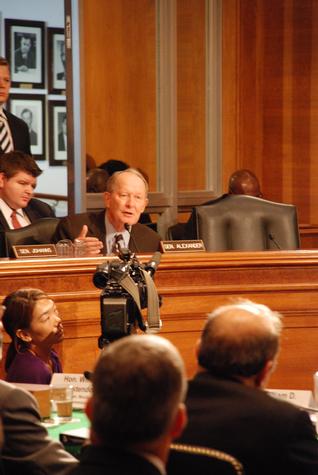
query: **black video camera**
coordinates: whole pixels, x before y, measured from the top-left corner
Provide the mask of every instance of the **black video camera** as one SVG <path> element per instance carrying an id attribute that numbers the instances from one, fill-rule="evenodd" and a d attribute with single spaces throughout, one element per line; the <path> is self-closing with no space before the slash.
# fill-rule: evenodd
<path id="1" fill-rule="evenodd" d="M 118 253 L 119 261 L 115 260 L 108 261 L 98 266 L 93 277 L 93 282 L 96 287 L 103 289 L 100 298 L 101 320 L 101 335 L 98 341 L 99 349 L 115 340 L 132 333 L 139 327 L 143 331 L 159 331 L 161 323 L 159 312 L 159 308 L 161 301 L 152 278 L 160 261 L 161 253 L 157 251 L 147 264 L 142 265 L 131 251 L 125 248 L 120 248 Z M 144 320 L 141 313 L 141 309 L 147 308 L 147 324 Z"/>

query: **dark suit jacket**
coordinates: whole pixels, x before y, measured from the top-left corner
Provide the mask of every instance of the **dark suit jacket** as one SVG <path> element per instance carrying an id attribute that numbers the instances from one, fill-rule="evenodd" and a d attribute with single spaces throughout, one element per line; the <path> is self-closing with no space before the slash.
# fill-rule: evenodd
<path id="1" fill-rule="evenodd" d="M 71 473 L 74 475 L 154 475 L 161 475 L 158 469 L 144 458 L 132 453 L 127 452 L 123 450 L 116 449 L 100 446 L 89 445 L 84 448 L 81 456 L 80 463 Z"/>
<path id="2" fill-rule="evenodd" d="M 41 474 L 52 475 L 56 474 L 65 475 L 74 467 L 79 463 L 64 450 L 61 444 L 50 439 L 46 430 L 41 423 L 37 403 L 32 395 L 23 390 L 3 381 L 0 381 L 0 410 L 4 434 L 4 443 L 2 449 L 1 456 L 6 475 L 14 475 L 19 473 L 37 475 Z"/>
<path id="3" fill-rule="evenodd" d="M 98 238 L 101 242 L 105 243 L 106 232 L 105 223 L 105 210 L 101 210 L 103 211 L 78 214 L 61 219 L 57 227 L 54 239 L 55 242 L 62 239 L 69 239 L 74 240 L 79 234 L 84 224 L 88 225 L 88 236 L 94 237 Z M 155 252 L 160 250 L 160 236 L 154 231 L 148 227 L 137 222 L 132 228 L 129 246 L 131 251 L 140 253 Z"/>
<path id="4" fill-rule="evenodd" d="M 14 150 L 18 150 L 27 154 L 31 155 L 30 138 L 27 124 L 21 119 L 17 117 L 9 112 L 4 110 L 5 115 L 6 115 L 13 140 Z M 0 147 L 0 156 L 3 152 Z"/>
<path id="5" fill-rule="evenodd" d="M 235 381 L 216 378 L 207 372 L 197 374 L 190 382 L 186 403 L 189 419 L 187 427 L 178 442 L 193 444 L 210 447 L 224 451 L 234 456 L 243 464 L 246 475 L 312 475 L 318 473 L 318 443 L 313 426 L 307 413 L 286 402 L 275 399 L 264 391 L 248 387 Z"/>
<path id="6" fill-rule="evenodd" d="M 50 217 L 55 217 L 54 210 L 46 203 L 38 199 L 32 198 L 29 203 L 28 206 L 24 208 L 24 211 L 28 217 L 31 222 L 32 223 L 41 218 Z M 0 232 L 4 230 L 8 230 L 10 228 L 4 216 L 0 210 Z"/>

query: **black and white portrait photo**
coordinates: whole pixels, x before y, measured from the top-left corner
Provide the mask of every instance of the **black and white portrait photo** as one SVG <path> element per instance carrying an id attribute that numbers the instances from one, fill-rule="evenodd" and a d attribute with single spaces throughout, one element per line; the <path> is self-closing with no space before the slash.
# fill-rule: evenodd
<path id="1" fill-rule="evenodd" d="M 49 161 L 50 165 L 57 166 L 61 166 L 66 165 L 67 155 L 67 120 L 66 105 L 65 101 L 49 101 L 49 120 L 50 152 Z"/>
<path id="2" fill-rule="evenodd" d="M 9 101 L 9 108 L 12 113 L 22 119 L 27 124 L 29 132 L 32 155 L 38 160 L 45 159 L 45 124 L 44 101 L 44 95 L 26 94 L 11 94 Z"/>
<path id="3" fill-rule="evenodd" d="M 31 72 L 36 69 L 36 34 L 34 33 L 14 32 L 14 70 L 16 73 L 20 72 L 24 72 L 26 73 Z"/>
<path id="4" fill-rule="evenodd" d="M 60 152 L 64 152 L 66 151 L 67 143 L 67 137 L 66 133 L 67 133 L 66 112 L 58 112 L 57 118 L 58 124 L 58 131 L 59 129 L 58 136 L 58 151 Z"/>
<path id="5" fill-rule="evenodd" d="M 14 87 L 22 87 L 25 83 L 29 88 L 29 84 L 36 88 L 44 87 L 44 22 L 39 22 L 5 19 L 6 43 L 6 55 L 10 62 L 12 85 Z"/>
<path id="6" fill-rule="evenodd" d="M 48 28 L 48 67 L 49 89 L 51 93 L 60 94 L 65 92 L 66 86 L 66 63 L 65 42 L 64 29 L 60 28 Z"/>
<path id="7" fill-rule="evenodd" d="M 30 107 L 24 107 L 21 111 L 21 113 L 20 118 L 27 124 L 29 131 L 31 147 L 34 146 L 38 145 L 38 134 L 37 129 L 38 131 L 37 118 L 37 114 L 34 113 L 34 109 L 31 105 Z"/>

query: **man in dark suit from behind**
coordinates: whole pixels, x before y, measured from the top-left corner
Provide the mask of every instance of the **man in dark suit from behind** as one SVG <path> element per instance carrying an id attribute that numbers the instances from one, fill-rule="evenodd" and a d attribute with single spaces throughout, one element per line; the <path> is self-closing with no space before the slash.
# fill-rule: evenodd
<path id="1" fill-rule="evenodd" d="M 22 120 L 9 112 L 5 110 L 4 106 L 8 99 L 11 83 L 10 70 L 8 61 L 4 58 L 0 56 L 0 122 L 3 122 L 8 134 L 8 141 L 5 147 L 0 143 L 0 154 L 14 150 L 19 150 L 27 154 L 31 155 L 30 142 L 30 138 L 27 124 Z"/>
<path id="2" fill-rule="evenodd" d="M 74 475 L 164 475 L 170 444 L 174 438 L 180 435 L 186 422 L 186 414 L 183 402 L 186 390 L 186 381 L 183 361 L 177 349 L 166 339 L 153 335 L 130 335 L 116 341 L 105 347 L 97 364 L 92 377 L 93 385 L 92 397 L 87 406 L 87 414 L 91 422 L 91 445 L 84 447 L 79 464 L 74 471 Z"/>
<path id="3" fill-rule="evenodd" d="M 178 442 L 211 447 L 224 451 L 236 457 L 243 465 L 246 475 L 309 475 L 318 474 L 318 442 L 313 425 L 307 413 L 288 402 L 276 399 L 265 392 L 264 388 L 277 362 L 281 329 L 280 315 L 272 311 L 268 307 L 254 303 L 248 300 L 243 300 L 216 309 L 208 318 L 198 343 L 197 352 L 200 369 L 190 382 L 186 402 L 188 413 L 188 426 Z"/>
<path id="4" fill-rule="evenodd" d="M 44 202 L 33 198 L 34 191 L 37 182 L 37 178 L 42 172 L 32 157 L 21 152 L 15 151 L 4 154 L 0 157 L 0 231 L 3 230 L 13 229 L 17 227 L 24 227 L 41 218 L 55 216 L 54 212 L 50 206 Z M 15 219 L 19 222 L 17 226 Z M 14 219 L 11 214 L 15 215 Z"/>
<path id="5" fill-rule="evenodd" d="M 77 214 L 61 219 L 57 227 L 54 239 L 56 241 L 63 239 L 79 240 L 85 243 L 85 254 L 90 256 L 99 255 L 102 251 L 106 254 L 114 254 L 114 247 L 118 240 L 121 247 L 129 248 L 132 252 L 155 252 L 160 250 L 160 236 L 147 226 L 139 223 L 138 221 L 148 202 L 148 185 L 143 175 L 137 169 L 130 168 L 115 173 L 107 180 L 107 190 L 104 194 L 105 209 L 101 211 Z"/>

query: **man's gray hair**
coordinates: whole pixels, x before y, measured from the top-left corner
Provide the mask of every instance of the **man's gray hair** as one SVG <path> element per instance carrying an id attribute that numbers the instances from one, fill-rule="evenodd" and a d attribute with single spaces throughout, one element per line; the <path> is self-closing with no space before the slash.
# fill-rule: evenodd
<path id="1" fill-rule="evenodd" d="M 126 446 L 156 440 L 168 430 L 177 412 L 179 404 L 184 400 L 187 386 L 183 361 L 177 349 L 166 339 L 153 335 L 131 335 L 118 340 L 109 345 L 102 353 L 93 374 L 93 392 L 92 405 L 93 411 L 92 428 L 101 443 L 115 447 Z"/>
<path id="2" fill-rule="evenodd" d="M 126 173 L 129 173 L 135 176 L 136 176 L 142 180 L 145 186 L 146 197 L 147 196 L 149 187 L 147 181 L 141 172 L 134 168 L 126 168 L 128 169 L 118 171 L 113 173 L 107 181 L 107 191 L 110 192 L 114 191 L 115 185 L 116 187 L 116 182 L 119 176 Z"/>
<path id="3" fill-rule="evenodd" d="M 280 314 L 271 310 L 267 306 L 255 303 L 248 300 L 240 300 L 235 303 L 219 307 L 210 314 L 203 330 L 198 355 L 198 360 L 201 367 L 218 376 L 229 377 L 250 377 L 259 373 L 264 367 L 267 361 L 273 360 L 278 352 L 281 331 L 282 327 Z"/>

